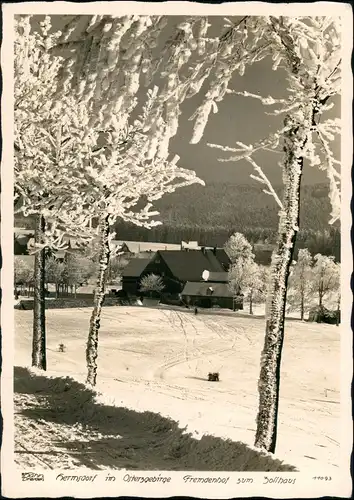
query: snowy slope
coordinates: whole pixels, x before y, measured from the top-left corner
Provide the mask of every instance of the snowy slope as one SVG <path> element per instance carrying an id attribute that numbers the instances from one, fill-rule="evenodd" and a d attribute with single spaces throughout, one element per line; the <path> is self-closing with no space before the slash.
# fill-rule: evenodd
<path id="1" fill-rule="evenodd" d="M 201 313 L 196 316 L 186 311 L 132 307 L 112 307 L 104 310 L 100 335 L 98 390 L 105 394 L 100 398 L 104 404 L 113 404 L 137 411 L 151 411 L 177 421 L 197 438 L 207 434 L 253 444 L 258 397 L 257 382 L 264 329 L 264 320 L 235 314 L 223 315 Z M 334 326 L 302 323 L 298 321 L 287 321 L 284 348 L 279 431 L 277 455 L 286 462 L 307 470 L 311 467 L 323 472 L 339 465 L 339 329 Z M 48 340 L 48 367 L 53 376 L 70 376 L 83 383 L 85 377 L 85 347 L 90 310 L 86 309 L 47 310 Z M 16 311 L 16 365 L 23 366 L 30 365 L 31 333 L 31 311 Z M 209 371 L 220 371 L 220 383 L 210 383 L 205 380 Z M 65 343 L 66 353 L 58 352 L 58 343 Z M 19 405 L 28 405 L 28 401 L 20 401 Z"/>

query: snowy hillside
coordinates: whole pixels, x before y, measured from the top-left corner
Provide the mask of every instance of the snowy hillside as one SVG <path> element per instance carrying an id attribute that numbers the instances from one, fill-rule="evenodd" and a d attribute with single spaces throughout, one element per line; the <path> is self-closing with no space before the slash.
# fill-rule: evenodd
<path id="1" fill-rule="evenodd" d="M 144 451 L 146 444 L 142 437 L 148 429 L 169 427 L 170 442 L 166 444 L 166 431 L 162 432 L 156 445 L 159 458 L 149 465 L 162 469 L 195 468 L 219 470 L 245 470 L 237 462 L 237 441 L 253 445 L 258 398 L 257 382 L 264 331 L 264 319 L 235 314 L 193 314 L 176 310 L 132 307 L 117 307 L 104 310 L 100 335 L 98 389 L 102 394 L 98 400 L 103 406 L 92 405 L 93 394 L 82 385 L 86 377 L 85 348 L 90 309 L 47 310 L 47 347 L 49 374 L 55 379 L 50 382 L 37 374 L 32 379 L 22 367 L 30 365 L 31 341 L 31 311 L 16 311 L 16 358 L 15 385 L 17 408 L 17 434 L 16 439 L 17 463 L 31 465 L 25 460 L 50 460 L 55 468 L 82 465 L 101 468 L 112 467 L 140 468 L 148 456 Z M 281 392 L 279 433 L 277 455 L 282 460 L 303 470 L 311 467 L 324 470 L 339 466 L 339 380 L 337 367 L 339 363 L 339 329 L 334 326 L 303 323 L 289 320 L 286 325 Z M 44 438 L 37 442 L 37 447 L 47 449 L 47 455 L 21 454 L 31 440 L 31 430 Z M 112 429 L 129 435 L 130 439 L 124 452 L 117 439 L 112 441 Z M 198 446 L 191 437 L 198 439 L 207 434 L 233 440 L 232 445 L 218 439 L 212 443 L 205 436 Z M 206 381 L 208 371 L 220 371 L 220 383 L 211 383 Z M 181 440 L 181 431 L 165 417 L 171 418 L 193 435 Z M 137 412 L 154 412 L 145 417 L 137 420 Z M 119 412 L 106 411 L 107 405 L 119 407 Z M 66 352 L 58 352 L 59 343 L 65 344 Z M 88 435 L 87 424 L 93 419 L 94 424 Z M 66 375 L 76 380 L 62 381 Z M 78 404 L 80 409 L 73 413 Z"/>

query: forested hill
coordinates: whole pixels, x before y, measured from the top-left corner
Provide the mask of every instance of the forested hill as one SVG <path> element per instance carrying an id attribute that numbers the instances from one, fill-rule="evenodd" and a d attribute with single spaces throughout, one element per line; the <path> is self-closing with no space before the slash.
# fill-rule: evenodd
<path id="1" fill-rule="evenodd" d="M 163 225 L 148 230 L 117 221 L 115 229 L 119 239 L 142 241 L 156 241 L 171 243 L 179 243 L 183 240 L 196 240 L 201 244 L 222 246 L 231 234 L 236 231 L 243 233 L 251 243 L 264 242 L 274 243 L 276 237 L 278 218 L 278 206 L 272 197 L 262 192 L 262 185 L 242 185 L 222 183 L 214 183 L 204 186 L 196 185 L 180 189 L 174 193 L 166 196 L 157 203 Z M 339 225 L 329 226 L 330 208 L 327 186 L 322 184 L 303 186 L 301 197 L 301 217 L 297 248 L 308 248 L 313 254 L 318 253 L 340 257 L 340 232 Z M 281 188 L 276 191 L 281 195 Z"/>
<path id="2" fill-rule="evenodd" d="M 161 199 L 157 204 L 161 212 L 161 219 L 168 224 L 202 227 L 236 227 L 240 233 L 245 229 L 258 228 L 276 228 L 278 220 L 278 207 L 273 197 L 264 193 L 260 184 L 250 185 L 242 185 L 222 183 L 213 183 L 205 186 L 195 185 L 180 189 L 174 193 Z M 302 191 L 301 200 L 301 228 L 317 231 L 321 231 L 328 228 L 330 209 L 327 185 L 305 186 Z M 275 190 L 280 194 L 281 188 Z"/>
<path id="3" fill-rule="evenodd" d="M 223 246 L 231 234 L 237 231 L 243 233 L 252 244 L 262 242 L 271 243 L 275 242 L 278 222 L 278 206 L 272 197 L 262 192 L 262 185 L 241 185 L 222 183 L 215 183 L 204 186 L 196 185 L 180 189 L 173 194 L 167 195 L 157 202 L 157 207 L 160 211 L 160 220 L 164 223 L 149 230 L 117 220 L 114 229 L 117 234 L 117 239 L 136 241 L 148 241 L 174 243 L 191 240 L 197 241 L 202 245 L 215 246 Z M 300 230 L 297 240 L 297 248 L 308 248 L 312 254 L 321 253 L 325 255 L 333 255 L 340 260 L 340 225 L 329 226 L 330 208 L 327 186 L 322 184 L 304 186 L 302 190 Z M 18 226 L 26 227 L 32 222 L 25 219 L 16 221 Z"/>

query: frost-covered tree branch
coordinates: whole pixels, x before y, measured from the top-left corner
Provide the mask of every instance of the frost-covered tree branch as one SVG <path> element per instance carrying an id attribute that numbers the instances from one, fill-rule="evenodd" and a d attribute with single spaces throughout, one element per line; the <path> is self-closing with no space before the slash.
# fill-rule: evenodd
<path id="1" fill-rule="evenodd" d="M 285 71 L 288 85 L 288 96 L 282 99 L 276 99 L 271 96 L 264 97 L 246 92 L 228 92 L 240 96 L 257 99 L 268 108 L 274 106 L 273 110 L 267 115 L 284 115 L 284 122 L 274 135 L 248 146 L 238 142 L 236 148 L 211 145 L 227 152 L 237 154 L 221 161 L 237 161 L 244 159 L 250 162 L 254 168 L 258 166 L 252 155 L 257 151 L 276 149 L 279 143 L 283 149 L 282 169 L 284 192 L 279 215 L 278 241 L 273 255 L 267 302 L 265 343 L 262 354 L 259 384 L 259 410 L 257 418 L 256 446 L 274 451 L 276 445 L 280 379 L 280 368 L 284 331 L 284 319 L 288 278 L 299 224 L 301 175 L 306 161 L 312 168 L 316 167 L 326 171 L 329 182 L 330 201 L 332 205 L 331 224 L 340 217 L 339 171 L 335 168 L 341 164 L 334 157 L 331 143 L 340 132 L 339 120 L 330 118 L 329 112 L 334 104 L 328 101 L 340 92 L 340 30 L 339 19 L 322 17 L 298 18 L 269 17 L 261 19 L 263 41 L 269 41 L 274 70 L 281 68 Z M 258 176 L 251 176 L 261 183 L 267 182 L 259 165 Z M 268 193 L 274 194 L 269 188 Z"/>
<path id="2" fill-rule="evenodd" d="M 127 120 L 125 129 L 119 132 L 110 126 L 106 129 L 103 124 L 93 129 L 89 127 L 90 113 L 84 102 L 78 102 L 75 96 L 64 95 L 58 100 L 56 84 L 61 58 L 50 56 L 46 50 L 41 50 L 43 45 L 50 47 L 55 43 L 59 35 L 45 36 L 50 26 L 49 18 L 43 24 L 43 33 L 30 33 L 30 18 L 20 18 L 18 25 L 15 92 L 16 98 L 15 123 L 15 189 L 21 196 L 20 210 L 26 215 L 40 213 L 51 222 L 52 232 L 60 233 L 60 227 L 82 239 L 86 233 L 89 238 L 94 236 L 88 221 L 106 211 L 112 223 L 118 216 L 139 225 L 150 227 L 158 222 L 150 220 L 159 213 L 152 210 L 152 203 L 167 193 L 195 182 L 203 182 L 191 171 L 177 166 L 177 157 L 170 160 L 158 154 L 160 136 L 158 130 L 152 131 L 148 126 L 157 96 L 157 88 L 149 90 L 140 115 L 133 121 Z M 138 203 L 145 201 L 143 206 L 137 210 Z M 28 55 L 23 63 L 24 53 Z M 58 237 L 56 243 L 62 245 Z M 48 245 L 49 239 L 42 243 Z"/>
<path id="3" fill-rule="evenodd" d="M 264 150 L 276 152 L 281 138 L 281 134 L 285 131 L 286 127 L 253 145 L 247 145 L 239 141 L 235 142 L 239 147 L 237 148 L 224 146 L 208 143 L 208 147 L 216 148 L 226 152 L 230 152 L 237 153 L 237 156 L 232 156 L 228 158 L 220 158 L 219 162 L 236 162 L 240 160 L 244 160 L 250 163 L 255 171 L 256 175 L 252 174 L 249 176 L 253 179 L 267 186 L 267 190 L 264 190 L 265 193 L 273 196 L 276 202 L 281 209 L 283 207 L 282 203 L 270 181 L 262 169 L 260 165 L 256 162 L 252 156 L 257 152 Z"/>
<path id="4" fill-rule="evenodd" d="M 251 175 L 250 177 L 266 185 L 268 189 L 269 190 L 262 190 L 267 194 L 273 196 L 278 205 L 281 209 L 283 209 L 283 205 L 269 180 L 262 170 L 260 166 L 255 162 L 253 158 L 249 156 L 245 156 L 245 160 L 246 160 L 252 165 L 256 172 L 257 172 L 258 176 Z"/>
<path id="5" fill-rule="evenodd" d="M 44 297 L 45 247 L 64 248 L 64 234 L 70 233 L 84 241 L 96 236 L 91 224 L 93 218 L 100 220 L 96 232 L 100 242 L 99 268 L 87 347 L 88 382 L 95 386 L 97 370 L 97 346 L 101 309 L 104 301 L 106 273 L 111 253 L 110 226 L 119 218 L 148 228 L 160 223 L 152 218 L 158 215 L 152 204 L 166 193 L 196 182 L 203 183 L 192 171 L 177 167 L 178 157 L 170 159 L 166 145 L 166 131 L 168 124 L 161 115 L 156 116 L 156 104 L 159 97 L 157 88 L 148 90 L 146 99 L 140 100 L 141 112 L 135 120 L 131 115 L 136 106 L 139 83 L 134 80 L 134 53 L 126 59 L 125 80 L 113 113 L 104 115 L 106 100 L 96 93 L 94 101 L 89 102 L 90 94 L 83 94 L 86 87 L 92 87 L 92 74 L 80 75 L 80 88 L 78 93 L 60 90 L 63 75 L 75 58 L 69 60 L 69 65 L 51 50 L 61 42 L 62 33 L 49 34 L 51 27 L 49 16 L 41 23 L 39 32 L 31 30 L 31 16 L 20 16 L 16 23 L 15 69 L 15 198 L 17 205 L 25 215 L 36 214 L 38 221 L 36 235 L 36 280 L 38 293 L 34 328 L 39 362 L 35 365 L 45 369 L 45 320 Z M 75 63 L 84 64 L 86 59 L 80 54 Z M 110 64 L 109 59 L 102 68 L 103 73 Z"/>
<path id="6" fill-rule="evenodd" d="M 328 113 L 335 103 L 327 101 L 340 92 L 340 70 L 341 66 L 339 28 L 338 20 L 331 18 L 277 18 L 271 17 L 261 19 L 264 38 L 271 41 L 273 64 L 274 71 L 280 67 L 286 70 L 288 75 L 288 97 L 280 99 L 256 94 L 245 91 L 227 90 L 226 94 L 246 97 L 258 100 L 267 107 L 275 106 L 275 109 L 267 114 L 280 115 L 290 115 L 299 121 L 299 126 L 306 126 L 306 140 L 300 155 L 308 161 L 310 166 L 326 170 L 329 183 L 332 211 L 330 223 L 336 222 L 340 215 L 340 188 L 337 180 L 341 177 L 336 167 L 340 165 L 340 161 L 334 158 L 333 149 L 331 144 L 340 133 L 340 121 L 329 117 Z M 238 161 L 260 150 L 275 151 L 289 127 L 282 126 L 273 134 L 265 139 L 248 146 L 238 142 L 239 148 L 209 144 L 226 152 L 237 153 L 237 155 L 219 161 Z M 309 112 L 307 118 L 305 112 L 306 108 Z"/>
<path id="7" fill-rule="evenodd" d="M 266 56 L 269 52 L 270 42 L 262 40 L 263 24 L 259 18 L 250 16 L 226 19 L 223 32 L 213 37 L 209 36 L 208 30 L 212 24 L 206 17 L 186 17 L 182 22 L 174 23 L 173 18 L 164 16 L 93 16 L 88 19 L 79 36 L 73 35 L 77 21 L 70 23 L 62 29 L 62 34 L 52 51 L 65 57 L 58 93 L 65 93 L 75 90 L 78 96 L 90 109 L 90 125 L 104 121 L 105 125 L 111 124 L 117 131 L 124 129 L 127 118 L 138 105 L 137 92 L 142 84 L 151 85 L 156 77 L 160 83 L 150 122 L 146 124 L 147 128 L 158 128 L 163 140 L 160 154 L 166 155 L 169 141 L 177 132 L 181 103 L 200 92 L 203 86 L 206 90 L 205 99 L 191 119 L 195 121 L 192 143 L 199 142 L 211 111 L 217 112 L 217 102 L 223 99 L 233 75 L 236 71 L 243 75 L 246 66 Z M 166 43 L 160 44 L 160 40 L 166 37 L 170 35 Z"/>

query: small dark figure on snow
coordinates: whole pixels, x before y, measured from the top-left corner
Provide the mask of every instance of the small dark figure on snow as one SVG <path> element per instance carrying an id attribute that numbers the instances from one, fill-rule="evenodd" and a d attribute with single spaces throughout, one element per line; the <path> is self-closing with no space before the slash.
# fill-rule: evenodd
<path id="1" fill-rule="evenodd" d="M 198 314 L 198 310 L 197 307 L 195 307 L 194 312 L 195 316 L 196 315 Z"/>
<path id="2" fill-rule="evenodd" d="M 65 346 L 62 342 L 60 345 L 59 343 L 58 350 L 60 352 L 65 352 L 66 348 L 65 350 Z"/>
<path id="3" fill-rule="evenodd" d="M 208 375 L 208 381 L 219 381 L 219 374 L 220 373 L 216 372 L 211 373 L 211 371 Z"/>

